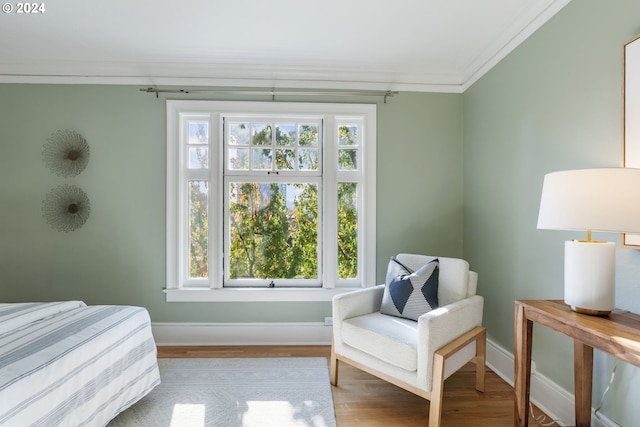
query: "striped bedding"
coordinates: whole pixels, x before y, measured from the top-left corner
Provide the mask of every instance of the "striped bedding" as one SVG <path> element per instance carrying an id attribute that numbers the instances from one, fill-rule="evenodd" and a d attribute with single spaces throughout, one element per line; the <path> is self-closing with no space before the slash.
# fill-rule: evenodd
<path id="1" fill-rule="evenodd" d="M 128 306 L 87 306 L 80 300 L 52 303 L 30 303 L 0 304 L 0 426 L 105 426 L 110 420 L 144 396 L 160 382 L 155 345 L 151 332 L 149 313 L 144 308 Z"/>

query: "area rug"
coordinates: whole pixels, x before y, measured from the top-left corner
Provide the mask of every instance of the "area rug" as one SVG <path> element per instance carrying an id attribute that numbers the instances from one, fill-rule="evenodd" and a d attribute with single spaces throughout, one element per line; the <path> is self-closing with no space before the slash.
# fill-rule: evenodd
<path id="1" fill-rule="evenodd" d="M 122 413 L 109 423 L 108 427 L 334 427 L 336 423 L 326 358 L 223 358 L 191 359 L 159 359 L 161 383 L 144 398 Z"/>

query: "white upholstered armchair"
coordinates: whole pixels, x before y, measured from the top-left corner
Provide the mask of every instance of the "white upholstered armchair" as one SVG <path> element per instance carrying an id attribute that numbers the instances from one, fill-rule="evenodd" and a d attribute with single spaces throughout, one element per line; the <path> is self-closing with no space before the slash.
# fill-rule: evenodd
<path id="1" fill-rule="evenodd" d="M 335 296 L 333 300 L 333 339 L 330 366 L 331 384 L 338 386 L 338 361 L 347 363 L 420 396 L 430 401 L 429 427 L 440 426 L 444 380 L 474 358 L 476 363 L 476 390 L 484 391 L 486 332 L 482 325 L 483 297 L 476 295 L 477 274 L 469 269 L 468 263 L 461 259 L 438 257 L 439 273 L 437 294 L 439 307 L 419 316 L 417 321 L 380 313 L 385 284 Z M 419 269 L 435 257 L 411 254 L 400 254 L 395 258 L 413 271 Z"/>

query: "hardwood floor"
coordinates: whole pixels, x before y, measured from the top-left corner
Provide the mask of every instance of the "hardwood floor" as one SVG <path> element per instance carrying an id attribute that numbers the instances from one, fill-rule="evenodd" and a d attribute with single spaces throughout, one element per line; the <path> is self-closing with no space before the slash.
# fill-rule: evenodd
<path id="1" fill-rule="evenodd" d="M 428 422 L 428 401 L 341 362 L 338 386 L 332 389 L 336 418 L 338 427 L 382 427 L 395 426 L 410 427 L 416 426 L 425 427 Z M 442 427 L 489 427 L 512 426 L 514 413 L 513 388 L 487 368 L 485 393 L 475 391 L 475 367 L 470 363 L 445 381 L 442 423 Z M 164 358 L 283 357 L 330 357 L 330 346 L 217 346 L 213 347 L 187 346 L 166 347 L 160 346 L 158 350 L 158 357 Z M 531 427 L 546 425 L 551 421 L 548 417 L 540 423 L 531 416 L 529 424 Z M 540 410 L 534 407 L 534 415 L 539 416 L 544 415 Z"/>

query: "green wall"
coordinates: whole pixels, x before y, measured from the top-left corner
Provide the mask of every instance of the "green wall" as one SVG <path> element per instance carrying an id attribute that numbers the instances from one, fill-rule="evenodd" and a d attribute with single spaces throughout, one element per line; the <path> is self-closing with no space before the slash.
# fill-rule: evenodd
<path id="1" fill-rule="evenodd" d="M 33 301 L 79 299 L 91 304 L 127 304 L 147 306 L 154 322 L 291 322 L 320 321 L 332 311 L 329 303 L 166 303 L 162 290 L 165 285 L 165 98 L 140 92 L 136 86 L 35 85 L 0 84 L 0 301 Z M 377 235 L 378 282 L 383 281 L 388 257 L 402 251 L 462 256 L 462 94 L 398 94 L 384 102 L 380 99 L 360 98 L 353 102 L 378 102 Z M 91 216 L 83 228 L 64 234 L 51 229 L 42 218 L 42 199 L 51 188 L 63 183 L 76 184 L 87 192 L 91 201 Z M 45 167 L 41 154 L 43 145 L 51 134 L 62 129 L 76 130 L 86 138 L 92 149 L 88 168 L 76 178 L 59 178 Z M 294 101 L 345 102 L 342 98 L 290 98 Z"/>
<path id="2" fill-rule="evenodd" d="M 574 0 L 463 94 L 403 93 L 378 104 L 377 277 L 382 282 L 389 255 L 402 251 L 465 257 L 479 274 L 479 293 L 485 297 L 485 323 L 491 340 L 513 353 L 513 301 L 520 298 L 562 298 L 563 242 L 580 234 L 535 229 L 543 174 L 556 170 L 620 165 L 622 157 L 622 44 L 640 32 L 640 3 L 636 0 Z M 138 86 L 30 85 L 4 84 L 0 86 L 0 301 L 81 299 L 91 304 L 133 304 L 148 307 L 154 322 L 279 322 L 319 321 L 331 312 L 329 303 L 166 303 L 162 292 L 165 282 L 165 99 L 138 92 Z M 41 201 L 50 188 L 63 183 L 77 184 L 89 194 L 92 204 L 91 218 L 82 229 L 68 233 L 55 232 L 42 220 Z M 91 160 L 86 171 L 74 179 L 60 179 L 46 169 L 40 155 L 47 137 L 61 128 L 83 133 L 91 146 Z M 536 326 L 533 357 L 540 372 L 570 392 L 573 387 L 570 339 Z M 635 402 L 640 398 L 640 369 L 621 363 L 612 389 L 605 402 L 603 413 L 622 425 L 634 425 L 639 415 Z M 640 313 L 640 250 L 617 249 L 617 307 Z M 596 351 L 593 405 L 598 403 L 615 361 Z M 343 98 L 304 99 L 314 102 L 344 102 Z M 601 236 L 619 242 L 617 234 Z M 376 102 L 364 97 L 354 102 Z"/>
<path id="3" fill-rule="evenodd" d="M 584 237 L 577 233 L 536 230 L 539 201 L 544 174 L 552 171 L 594 167 L 618 167 L 622 161 L 622 45 L 640 32 L 640 3 L 636 0 L 574 0 L 464 93 L 464 255 L 479 273 L 479 293 L 485 297 L 485 323 L 490 339 L 512 352 L 514 299 L 563 298 L 563 240 Z M 563 335 L 536 327 L 534 331 L 534 359 L 540 372 L 569 391 L 573 392 L 572 342 Z M 605 402 L 604 414 L 622 425 L 637 425 L 640 413 L 636 403 L 640 397 L 640 374 L 637 368 L 622 363 L 617 372 L 616 382 Z M 640 313 L 640 251 L 619 248 L 617 255 L 617 307 Z M 596 351 L 593 405 L 597 405 L 609 379 L 614 361 Z M 600 235 L 605 239 L 619 242 L 619 235 Z"/>

